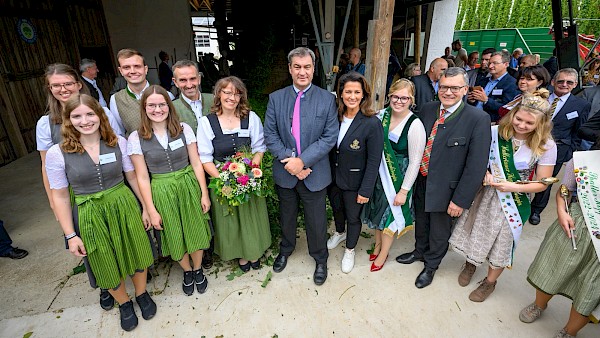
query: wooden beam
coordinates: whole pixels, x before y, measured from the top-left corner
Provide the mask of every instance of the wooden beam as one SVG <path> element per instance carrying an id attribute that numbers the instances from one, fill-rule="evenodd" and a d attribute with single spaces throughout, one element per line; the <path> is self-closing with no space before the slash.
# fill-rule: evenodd
<path id="1" fill-rule="evenodd" d="M 359 26 L 360 20 L 359 21 L 360 15 L 360 5 L 359 0 L 355 0 L 356 5 L 354 7 L 354 37 L 353 46 L 350 47 L 359 47 L 360 43 L 360 39 L 359 32 L 360 24 Z"/>
<path id="2" fill-rule="evenodd" d="M 386 93 L 385 92 L 387 80 L 387 75 L 393 20 L 394 4 L 394 0 L 375 0 L 374 19 L 369 21 L 366 54 L 366 69 L 365 76 L 372 87 L 373 101 L 373 108 L 378 111 L 384 107 Z"/>
<path id="3" fill-rule="evenodd" d="M 15 115 L 15 111 L 11 103 L 4 77 L 0 73 L 0 95 L 6 109 L 0 109 L 0 117 L 3 121 L 6 132 L 16 156 L 20 158 L 28 154 L 28 152 Z"/>
<path id="4" fill-rule="evenodd" d="M 415 19 L 414 50 L 414 58 L 416 63 L 420 64 L 420 59 L 421 55 L 420 50 L 421 44 L 420 40 L 421 32 L 421 23 L 422 9 L 421 5 L 417 5 L 415 9 Z M 423 69 L 422 66 L 421 69 Z"/>

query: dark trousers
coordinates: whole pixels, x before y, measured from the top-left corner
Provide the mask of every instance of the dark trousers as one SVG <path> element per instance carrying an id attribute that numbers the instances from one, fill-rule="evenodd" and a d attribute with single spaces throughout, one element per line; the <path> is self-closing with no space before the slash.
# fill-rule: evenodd
<path id="1" fill-rule="evenodd" d="M 552 176 L 556 177 L 561 169 L 563 164 L 571 160 L 573 151 L 572 152 L 571 146 L 558 141 L 557 144 L 557 158 L 556 163 L 554 167 Z M 532 213 L 540 214 L 544 210 L 547 205 L 549 201 L 552 188 L 552 185 L 550 185 L 542 192 L 536 193 L 531 203 L 531 209 Z"/>
<path id="2" fill-rule="evenodd" d="M 333 212 L 337 232 L 342 234 L 345 230 L 345 225 L 347 222 L 347 227 L 346 248 L 353 249 L 356 247 L 362 227 L 362 223 L 360 217 L 362 209 L 362 205 L 357 203 L 356 200 L 358 195 L 357 191 L 342 190 L 337 185 L 333 184 L 328 187 L 328 193 Z"/>
<path id="3" fill-rule="evenodd" d="M 280 255 L 289 256 L 294 251 L 296 243 L 296 235 L 298 208 L 299 202 L 302 201 L 304 213 L 309 254 L 314 258 L 317 264 L 327 264 L 328 252 L 326 245 L 327 237 L 326 200 L 326 189 L 313 192 L 308 189 L 303 181 L 299 181 L 295 187 L 291 189 L 284 188 L 276 186 L 279 199 L 280 220 L 282 231 L 282 237 L 280 245 Z"/>
<path id="4" fill-rule="evenodd" d="M 448 241 L 451 236 L 453 222 L 452 217 L 445 212 L 425 212 L 425 206 L 426 186 L 427 178 L 419 174 L 416 180 L 413 199 L 416 217 L 415 222 L 415 248 L 416 254 L 424 258 L 426 268 L 437 269 L 446 253 L 449 245 Z"/>
<path id="5" fill-rule="evenodd" d="M 12 246 L 12 241 L 8 233 L 4 227 L 3 222 L 4 221 L 0 220 L 0 254 L 5 254 L 11 250 Z"/>

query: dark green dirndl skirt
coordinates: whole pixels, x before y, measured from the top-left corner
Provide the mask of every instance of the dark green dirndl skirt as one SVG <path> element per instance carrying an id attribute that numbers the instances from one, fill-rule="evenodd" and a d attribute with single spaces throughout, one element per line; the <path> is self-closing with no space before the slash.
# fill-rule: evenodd
<path id="1" fill-rule="evenodd" d="M 79 215 L 79 228 L 86 251 L 90 266 L 100 288 L 109 289 L 117 287 L 123 279 L 147 268 L 152 265 L 154 261 L 149 241 L 145 231 L 138 202 L 131 190 L 122 182 L 112 188 L 92 194 L 75 196 Z"/>
<path id="2" fill-rule="evenodd" d="M 161 247 L 163 256 L 171 256 L 173 260 L 178 261 L 182 259 L 185 253 L 192 253 L 209 247 L 211 238 L 211 231 L 208 223 L 209 217 L 208 213 L 203 213 L 201 203 L 201 190 L 192 167 L 188 166 L 176 172 L 161 174 L 153 174 L 151 184 L 153 202 L 163 221 L 163 230 L 159 232 L 161 237 Z"/>

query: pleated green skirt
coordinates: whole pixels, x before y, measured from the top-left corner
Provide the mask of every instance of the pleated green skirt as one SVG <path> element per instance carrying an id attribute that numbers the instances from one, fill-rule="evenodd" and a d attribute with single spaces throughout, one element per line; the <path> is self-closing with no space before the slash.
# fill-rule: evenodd
<path id="1" fill-rule="evenodd" d="M 232 207 L 220 204 L 213 189 L 210 189 L 211 200 L 212 204 L 211 209 L 211 213 L 215 234 L 215 251 L 223 261 L 239 258 L 250 260 L 256 260 L 260 258 L 271 244 L 271 237 L 265 197 L 252 197 L 248 202 L 236 207 Z"/>
<path id="2" fill-rule="evenodd" d="M 528 280 L 535 288 L 552 295 L 560 294 L 572 300 L 576 312 L 588 317 L 600 302 L 600 263 L 591 240 L 590 235 L 586 226 L 581 209 L 578 203 L 572 203 L 570 208 L 572 217 L 575 223 L 575 230 L 577 250 L 573 250 L 571 239 L 567 237 L 559 223 L 555 221 L 549 228 L 534 260 L 528 270 Z"/>
<path id="3" fill-rule="evenodd" d="M 79 228 L 90 265 L 98 286 L 105 289 L 111 289 L 119 286 L 121 280 L 147 268 L 152 265 L 154 261 L 148 237 L 144 229 L 138 202 L 131 190 L 122 182 L 107 190 L 91 194 L 75 196 L 79 214 Z"/>
<path id="4" fill-rule="evenodd" d="M 161 247 L 163 256 L 171 256 L 173 260 L 178 261 L 182 259 L 185 253 L 192 253 L 198 250 L 208 248 L 210 244 L 211 234 L 210 228 L 208 223 L 209 215 L 203 213 L 201 203 L 201 190 L 192 167 L 188 166 L 176 172 L 163 174 L 153 174 L 151 184 L 153 202 L 163 221 L 163 229 L 160 233 L 161 239 Z"/>

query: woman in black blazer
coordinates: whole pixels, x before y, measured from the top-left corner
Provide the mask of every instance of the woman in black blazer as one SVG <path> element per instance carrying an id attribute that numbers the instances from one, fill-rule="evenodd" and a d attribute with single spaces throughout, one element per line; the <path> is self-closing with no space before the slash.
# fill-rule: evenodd
<path id="1" fill-rule="evenodd" d="M 346 238 L 346 248 L 342 261 L 342 271 L 347 274 L 352 270 L 354 263 L 354 249 L 358 241 L 362 225 L 360 218 L 362 205 L 368 202 L 372 194 L 377 177 L 383 149 L 383 130 L 380 120 L 374 116 L 375 112 L 371 107 L 371 91 L 365 77 L 356 72 L 349 72 L 340 78 L 337 95 L 340 129 L 337 144 L 330 153 L 333 181 L 328 190 L 336 225 L 336 231 L 328 242 L 328 248 L 332 249 Z M 345 231 L 345 222 L 348 227 L 347 235 Z"/>

